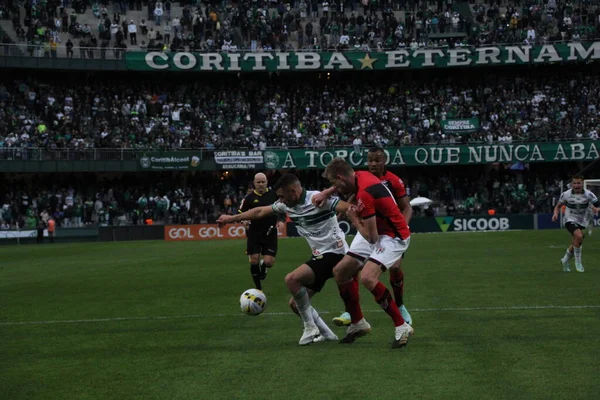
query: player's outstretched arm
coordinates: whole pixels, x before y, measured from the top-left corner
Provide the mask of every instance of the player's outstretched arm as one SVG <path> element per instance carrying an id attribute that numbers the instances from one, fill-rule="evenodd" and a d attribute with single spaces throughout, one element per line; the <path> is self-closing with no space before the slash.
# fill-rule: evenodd
<path id="1" fill-rule="evenodd" d="M 321 207 L 326 200 L 334 194 L 336 193 L 336 191 L 335 187 L 331 187 L 321 192 L 314 195 L 311 200 L 312 200 L 313 205 L 317 207 Z"/>
<path id="2" fill-rule="evenodd" d="M 346 214 L 346 213 L 352 205 L 350 203 L 340 200 L 339 200 L 336 205 L 334 211 L 339 214 Z"/>
<path id="3" fill-rule="evenodd" d="M 271 215 L 275 214 L 273 207 L 269 205 L 270 206 L 257 207 L 247 211 L 240 213 L 236 215 L 222 215 L 217 219 L 217 223 L 224 225 L 230 223 L 239 222 L 247 220 L 255 220 L 264 218 Z"/>

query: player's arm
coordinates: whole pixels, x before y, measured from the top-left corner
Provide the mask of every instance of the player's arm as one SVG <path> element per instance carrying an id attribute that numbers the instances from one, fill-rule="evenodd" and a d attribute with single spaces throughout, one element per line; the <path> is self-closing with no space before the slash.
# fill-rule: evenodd
<path id="1" fill-rule="evenodd" d="M 333 186 L 329 188 L 324 190 L 319 193 L 315 194 L 311 199 L 313 204 L 317 207 L 322 207 L 324 202 L 336 193 L 336 189 Z"/>
<path id="2" fill-rule="evenodd" d="M 561 208 L 564 205 L 563 196 L 562 194 L 554 208 L 553 216 L 552 217 L 552 221 L 555 222 L 558 220 L 559 213 Z"/>
<path id="3" fill-rule="evenodd" d="M 413 213 L 412 207 L 409 200 L 404 183 L 397 175 L 391 174 L 390 182 L 392 186 L 393 192 L 394 197 L 398 206 L 406 221 L 408 225 Z"/>
<path id="4" fill-rule="evenodd" d="M 374 244 L 378 241 L 379 236 L 378 234 L 375 215 L 362 219 L 359 217 L 355 207 L 351 206 L 347 211 L 346 215 L 357 230 L 369 243 Z"/>
<path id="5" fill-rule="evenodd" d="M 600 212 L 600 202 L 597 197 L 593 192 L 589 191 L 587 192 L 591 205 L 592 213 L 597 214 L 599 210 Z"/>
<path id="6" fill-rule="evenodd" d="M 413 213 L 412 207 L 408 198 L 406 195 L 396 200 L 400 210 L 403 215 L 405 219 L 408 225 L 410 221 Z"/>
<path id="7" fill-rule="evenodd" d="M 267 206 L 256 207 L 247 211 L 240 213 L 236 215 L 222 215 L 218 218 L 217 223 L 225 225 L 225 224 L 244 221 L 249 220 L 255 220 L 264 218 L 275 214 L 276 213 L 272 205 Z"/>
<path id="8" fill-rule="evenodd" d="M 355 206 L 352 206 L 347 210 L 346 215 L 348 218 L 360 233 L 369 243 L 374 244 L 378 241 L 379 235 L 377 230 L 375 205 L 373 197 L 366 192 L 362 191 L 356 194 L 357 203 L 360 204 L 360 209 Z"/>

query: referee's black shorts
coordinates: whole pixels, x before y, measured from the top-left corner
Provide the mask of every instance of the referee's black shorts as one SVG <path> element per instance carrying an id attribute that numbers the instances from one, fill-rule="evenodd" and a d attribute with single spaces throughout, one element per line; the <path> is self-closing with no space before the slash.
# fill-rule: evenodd
<path id="1" fill-rule="evenodd" d="M 273 232 L 268 235 L 255 233 L 251 232 L 248 232 L 247 237 L 247 247 L 246 251 L 248 255 L 259 254 L 275 257 L 277 253 L 277 249 L 278 245 L 277 240 L 277 230 L 273 228 Z"/>

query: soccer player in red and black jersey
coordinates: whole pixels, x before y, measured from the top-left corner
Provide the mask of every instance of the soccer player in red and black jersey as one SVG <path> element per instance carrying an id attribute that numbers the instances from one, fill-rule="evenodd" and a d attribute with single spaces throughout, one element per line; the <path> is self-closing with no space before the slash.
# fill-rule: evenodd
<path id="1" fill-rule="evenodd" d="M 404 183 L 397 175 L 385 170 L 386 156 L 384 149 L 378 146 L 369 149 L 367 156 L 367 163 L 369 172 L 379 178 L 381 182 L 388 188 L 393 195 L 400 210 L 408 225 L 413 213 L 406 190 Z M 412 319 L 410 314 L 404 305 L 403 297 L 404 289 L 404 273 L 401 266 L 403 257 L 390 270 L 390 282 L 394 295 L 395 301 L 399 308 L 403 318 L 408 324 L 412 325 Z M 333 322 L 339 326 L 348 326 L 351 322 L 349 313 L 344 313 L 338 317 L 333 318 Z M 314 201 L 319 202 L 324 201 L 329 197 L 335 193 L 336 189 L 332 187 L 315 196 Z"/>
<path id="2" fill-rule="evenodd" d="M 352 343 L 357 338 L 368 334 L 372 329 L 363 316 L 359 302 L 358 285 L 354 278 L 362 266 L 361 282 L 374 296 L 376 301 L 392 319 L 395 329 L 395 339 L 392 347 L 404 347 L 414 332 L 411 326 L 405 322 L 390 292 L 379 280 L 381 274 L 391 268 L 400 260 L 410 243 L 410 230 L 390 190 L 375 175 L 365 171 L 354 171 L 351 166 L 342 159 L 336 158 L 327 166 L 324 175 L 339 193 L 356 196 L 356 205 L 348 210 L 346 214 L 358 231 L 347 254 L 334 269 L 334 276 L 347 311 L 351 316 L 351 323 L 341 343 Z"/>

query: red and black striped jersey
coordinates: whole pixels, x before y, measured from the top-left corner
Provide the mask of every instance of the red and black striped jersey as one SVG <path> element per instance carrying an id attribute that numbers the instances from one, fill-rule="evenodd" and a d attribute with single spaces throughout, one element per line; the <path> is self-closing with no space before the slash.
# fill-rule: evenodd
<path id="1" fill-rule="evenodd" d="M 402 215 L 391 191 L 376 176 L 369 172 L 363 171 L 359 171 L 355 173 L 357 190 L 356 194 L 357 206 L 359 212 L 359 216 L 364 219 L 376 217 L 377 230 L 379 235 L 386 235 L 395 238 L 407 239 L 410 235 L 410 230 L 403 215 Z"/>

